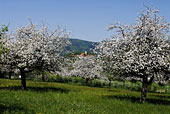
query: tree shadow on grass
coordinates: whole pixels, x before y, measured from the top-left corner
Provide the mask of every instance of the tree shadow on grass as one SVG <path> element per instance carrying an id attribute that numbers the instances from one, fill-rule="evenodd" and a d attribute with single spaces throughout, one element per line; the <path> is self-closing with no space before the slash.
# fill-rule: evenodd
<path id="1" fill-rule="evenodd" d="M 140 98 L 132 96 L 120 96 L 109 95 L 105 96 L 102 96 L 110 99 L 115 99 L 124 100 L 137 103 L 140 103 Z M 146 100 L 147 103 L 155 104 L 166 105 L 170 105 L 170 101 L 158 99 L 154 99 L 148 98 Z"/>
<path id="2" fill-rule="evenodd" d="M 68 93 L 69 91 L 70 90 L 60 88 L 50 87 L 30 87 L 28 86 L 26 90 L 27 91 L 41 92 L 49 92 L 50 91 L 55 92 Z M 15 91 L 22 90 L 20 86 L 12 86 L 10 87 L 0 87 L 0 90 L 14 90 Z"/>
<path id="3" fill-rule="evenodd" d="M 22 112 L 26 113 L 29 111 L 27 109 L 20 107 L 22 106 L 12 105 L 8 105 L 8 107 L 5 103 L 4 105 L 0 104 L 0 114 L 2 113 L 2 114 L 6 112 L 7 113 L 11 113 Z M 28 112 L 34 113 L 36 113 L 32 110 L 31 110 Z"/>

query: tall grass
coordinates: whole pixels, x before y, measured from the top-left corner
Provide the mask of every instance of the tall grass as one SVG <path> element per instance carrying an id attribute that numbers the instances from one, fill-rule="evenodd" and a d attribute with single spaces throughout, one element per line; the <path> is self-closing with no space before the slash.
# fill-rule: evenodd
<path id="1" fill-rule="evenodd" d="M 61 83 L 49 82 L 41 82 L 27 81 L 27 86 L 28 88 L 25 92 L 20 89 L 20 80 L 12 80 L 0 79 L 0 112 L 3 114 L 144 114 L 168 114 L 170 111 L 170 95 L 168 94 L 152 93 L 148 93 L 147 102 L 143 104 L 139 104 L 140 92 L 125 90 L 126 89 L 108 88 L 98 88 L 73 85 Z"/>

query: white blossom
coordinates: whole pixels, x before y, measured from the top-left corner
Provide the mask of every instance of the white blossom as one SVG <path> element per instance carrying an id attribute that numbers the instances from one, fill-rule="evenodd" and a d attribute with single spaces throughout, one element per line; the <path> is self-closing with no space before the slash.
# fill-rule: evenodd
<path id="1" fill-rule="evenodd" d="M 103 41 L 96 47 L 96 51 L 99 52 L 99 58 L 103 60 L 105 64 L 104 65 L 110 69 L 110 72 L 115 73 L 120 75 L 118 76 L 125 78 L 129 77 L 134 78 L 138 78 L 142 79 L 144 91 L 145 91 L 141 93 L 146 93 L 146 90 L 147 85 L 151 83 L 154 80 L 158 81 L 161 80 L 168 80 L 170 76 L 169 77 L 170 69 L 170 44 L 168 36 L 169 34 L 170 24 L 165 22 L 162 17 L 161 17 L 157 15 L 158 11 L 149 7 L 147 7 L 141 14 L 137 19 L 137 23 L 131 26 L 122 25 L 119 23 L 114 25 L 110 25 L 109 30 L 112 30 L 114 28 L 118 29 L 117 31 L 118 33 L 116 37 L 115 35 L 112 39 Z M 146 95 L 147 94 L 142 94 L 144 97 L 141 98 L 146 98 Z"/>
<path id="2" fill-rule="evenodd" d="M 101 73 L 100 75 L 101 69 L 101 68 L 99 64 L 96 60 L 96 57 L 94 56 L 87 56 L 89 57 L 78 58 L 80 59 L 74 62 L 76 63 L 73 63 L 73 68 L 74 68 L 70 73 L 71 76 L 78 76 L 86 79 L 89 80 L 97 78 L 101 78 Z"/>
<path id="3" fill-rule="evenodd" d="M 3 41 L 5 48 L 9 49 L 8 50 L 7 53 L 4 53 L 1 58 L 6 64 L 10 64 L 15 66 L 18 68 L 24 67 L 26 68 L 30 68 L 35 67 L 41 63 L 43 60 L 46 64 L 50 64 L 52 62 L 50 61 L 56 62 L 60 56 L 66 45 L 68 45 L 69 42 L 67 41 L 68 35 L 65 30 L 62 30 L 62 29 L 58 27 L 55 31 L 50 34 L 48 32 L 48 28 L 47 26 L 43 27 L 39 30 L 36 25 L 32 24 L 30 26 L 18 28 L 15 33 L 11 36 L 3 40 L 5 41 Z"/>
<path id="4" fill-rule="evenodd" d="M 25 77 L 25 71 L 28 71 L 36 69 L 41 70 L 47 70 L 51 71 L 58 70 L 58 68 L 62 62 L 62 60 L 61 55 L 64 49 L 69 43 L 67 39 L 69 35 L 66 31 L 66 30 L 59 27 L 53 32 L 49 33 L 48 26 L 44 26 L 40 29 L 35 25 L 31 23 L 29 26 L 23 27 L 18 28 L 15 33 L 14 33 L 10 36 L 3 39 L 3 41 L 4 47 L 8 50 L 0 56 L 4 64 L 10 65 L 20 70 L 21 76 Z"/>

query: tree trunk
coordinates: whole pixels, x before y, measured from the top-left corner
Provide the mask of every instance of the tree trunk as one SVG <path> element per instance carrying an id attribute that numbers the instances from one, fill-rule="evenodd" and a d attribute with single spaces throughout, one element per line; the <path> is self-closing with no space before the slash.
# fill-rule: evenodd
<path id="1" fill-rule="evenodd" d="M 141 97 L 140 102 L 143 103 L 146 101 L 146 96 L 148 83 L 147 85 L 147 77 L 144 77 L 142 81 L 142 86 L 141 93 Z"/>
<path id="2" fill-rule="evenodd" d="M 109 80 L 108 88 L 109 87 L 110 89 L 111 85 L 111 80 Z"/>
<path id="3" fill-rule="evenodd" d="M 9 72 L 9 79 L 11 79 L 12 73 L 13 72 Z"/>
<path id="4" fill-rule="evenodd" d="M 86 86 L 88 83 L 89 79 L 87 77 L 85 80 Z"/>
<path id="5" fill-rule="evenodd" d="M 46 82 L 48 79 L 48 75 L 46 73 Z"/>
<path id="6" fill-rule="evenodd" d="M 42 80 L 44 83 L 45 80 L 45 76 L 43 72 L 42 74 Z"/>
<path id="7" fill-rule="evenodd" d="M 21 80 L 21 88 L 22 90 L 26 90 L 26 78 L 24 68 L 20 68 Z"/>

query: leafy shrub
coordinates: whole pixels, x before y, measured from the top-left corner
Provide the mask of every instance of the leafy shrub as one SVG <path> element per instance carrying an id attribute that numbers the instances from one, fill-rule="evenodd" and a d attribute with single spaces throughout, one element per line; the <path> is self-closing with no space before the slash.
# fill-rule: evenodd
<path id="1" fill-rule="evenodd" d="M 71 77 L 71 82 L 75 83 L 79 83 L 84 84 L 85 82 L 85 80 L 83 78 L 79 77 Z"/>
<path id="2" fill-rule="evenodd" d="M 48 80 L 46 81 L 53 82 L 59 82 L 64 83 L 65 81 L 63 77 L 59 75 L 51 74 L 48 76 Z"/>
<path id="3" fill-rule="evenodd" d="M 157 83 L 152 83 L 151 90 L 151 91 L 156 92 L 158 90 L 159 86 Z"/>
<path id="4" fill-rule="evenodd" d="M 90 81 L 88 85 L 94 87 L 103 87 L 103 83 L 98 79 L 93 79 L 95 80 Z"/>

